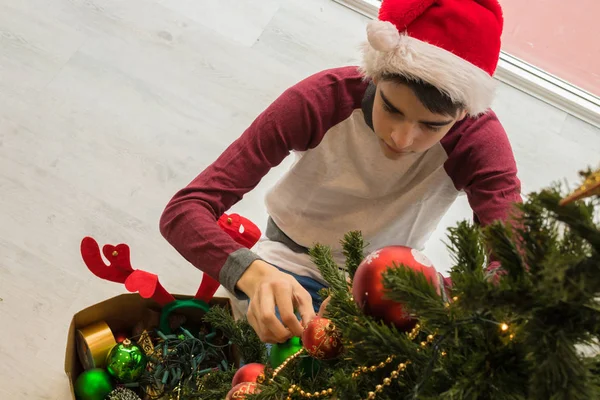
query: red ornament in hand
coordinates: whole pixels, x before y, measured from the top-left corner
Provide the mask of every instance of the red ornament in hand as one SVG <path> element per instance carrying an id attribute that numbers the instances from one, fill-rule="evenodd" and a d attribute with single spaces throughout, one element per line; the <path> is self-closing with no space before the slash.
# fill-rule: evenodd
<path id="1" fill-rule="evenodd" d="M 303 333 L 302 338 L 303 345 L 306 351 L 313 357 L 318 359 L 325 360 L 336 358 L 343 350 L 340 333 L 329 319 L 321 317 L 315 317 L 307 326 Z"/>
<path id="2" fill-rule="evenodd" d="M 404 265 L 418 272 L 422 272 L 440 294 L 440 278 L 432 263 L 418 250 L 403 246 L 388 246 L 369 254 L 361 263 L 357 269 L 353 281 L 352 293 L 357 304 L 368 315 L 394 325 L 401 331 L 410 331 L 416 324 L 416 320 L 412 319 L 403 305 L 384 297 L 383 274 L 387 269 L 396 266 Z"/>
<path id="3" fill-rule="evenodd" d="M 260 392 L 256 383 L 250 382 L 245 382 L 237 385 L 232 388 L 228 393 L 225 400 L 234 400 L 245 399 L 247 394 L 252 394 Z"/>
<path id="4" fill-rule="evenodd" d="M 264 374 L 265 366 L 259 363 L 251 363 L 243 366 L 236 372 L 231 383 L 234 388 L 237 384 L 249 382 L 262 384 L 265 378 Z"/>

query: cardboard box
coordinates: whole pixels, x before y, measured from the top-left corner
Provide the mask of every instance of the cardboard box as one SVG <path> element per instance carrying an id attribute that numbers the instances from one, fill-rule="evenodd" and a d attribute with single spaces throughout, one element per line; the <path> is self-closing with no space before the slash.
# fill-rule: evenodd
<path id="1" fill-rule="evenodd" d="M 218 282 L 205 274 L 195 296 L 172 295 L 159 283 L 158 276 L 149 272 L 132 268 L 130 247 L 124 243 L 116 245 L 106 244 L 102 246 L 92 237 L 86 236 L 81 240 L 80 251 L 84 264 L 93 274 L 102 279 L 122 284 L 131 293 L 120 295 L 89 307 L 75 314 L 72 319 L 69 329 L 65 357 L 65 372 L 69 378 L 72 399 L 75 400 L 74 385 L 78 377 L 85 369 L 78 352 L 78 336 L 85 336 L 91 333 L 90 341 L 96 349 L 102 349 L 93 357 L 88 355 L 82 359 L 91 367 L 105 361 L 105 356 L 114 344 L 114 333 L 127 332 L 127 336 L 134 338 L 141 334 L 143 329 L 151 330 L 160 324 L 161 305 L 166 308 L 164 324 L 168 324 L 167 317 L 185 317 L 186 321 L 183 326 L 188 328 L 192 325 L 202 325 L 203 310 L 195 308 L 200 303 L 204 306 L 224 306 L 237 320 L 241 312 L 239 306 L 234 308 L 229 297 L 213 297 L 221 287 Z M 247 219 L 237 214 L 223 214 L 216 224 L 235 241 L 250 249 L 259 240 L 261 233 L 257 226 Z M 234 346 L 230 346 L 226 355 L 230 364 L 239 367 L 239 354 Z M 194 302 L 177 302 L 174 300 L 189 300 L 194 298 Z M 84 334 L 80 335 L 78 330 L 88 328 Z M 146 321 L 144 328 L 139 327 L 140 321 Z M 100 322 L 101 328 L 89 326 Z"/>
<path id="2" fill-rule="evenodd" d="M 84 369 L 79 359 L 77 348 L 77 330 L 99 321 L 105 321 L 113 332 L 126 331 L 130 332 L 142 321 L 150 321 L 149 325 L 154 325 L 156 321 L 155 316 L 159 314 L 161 307 L 151 299 L 145 299 L 134 293 L 117 296 L 91 306 L 80 311 L 73 316 L 69 328 L 65 355 L 64 370 L 69 379 L 72 400 L 77 400 L 74 391 L 74 382 Z M 201 310 L 189 309 L 181 309 L 173 314 L 184 315 L 188 323 L 200 323 L 203 314 Z M 208 305 L 225 307 L 232 311 L 230 299 L 221 297 L 214 297 Z M 228 356 L 234 365 L 239 366 L 239 354 L 233 346 Z M 191 299 L 191 296 L 173 295 L 177 299 Z"/>

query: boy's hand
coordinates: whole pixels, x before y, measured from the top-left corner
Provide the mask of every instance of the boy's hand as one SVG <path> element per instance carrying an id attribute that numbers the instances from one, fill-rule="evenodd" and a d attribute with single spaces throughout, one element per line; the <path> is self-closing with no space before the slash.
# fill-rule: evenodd
<path id="1" fill-rule="evenodd" d="M 252 263 L 238 281 L 237 287 L 245 293 L 250 299 L 248 314 L 248 321 L 263 342 L 268 343 L 283 343 L 292 336 L 302 336 L 305 327 L 315 316 L 311 295 L 290 275 L 285 273 L 263 261 L 257 260 Z M 302 324 L 298 321 L 293 309 L 299 310 L 302 320 Z M 275 306 L 277 306 L 281 317 L 281 322 L 275 314 Z"/>

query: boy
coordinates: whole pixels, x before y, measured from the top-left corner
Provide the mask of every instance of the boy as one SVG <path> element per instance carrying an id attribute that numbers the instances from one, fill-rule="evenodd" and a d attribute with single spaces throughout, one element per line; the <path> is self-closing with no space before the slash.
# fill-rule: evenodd
<path id="1" fill-rule="evenodd" d="M 339 241 L 347 231 L 361 230 L 370 251 L 389 245 L 406 245 L 420 250 L 458 194 L 465 191 L 477 222 L 483 225 L 506 217 L 512 203 L 520 200 L 520 185 L 510 144 L 496 115 L 489 110 L 493 97 L 493 74 L 498 63 L 503 19 L 498 0 L 383 0 L 378 20 L 369 22 L 362 66 L 338 68 L 317 73 L 288 89 L 256 119 L 246 131 L 216 161 L 173 197 L 162 215 L 160 225 L 162 234 L 188 261 L 217 280 L 233 293 L 250 298 L 248 320 L 264 342 L 283 342 L 292 335 L 298 336 L 319 307 L 318 290 L 325 285 L 306 250 L 316 242 L 331 246 L 337 260 L 343 265 Z M 219 229 L 215 221 L 257 184 L 271 168 L 278 165 L 293 150 L 298 157 L 291 169 L 265 197 L 269 217 L 266 234 L 253 251 L 244 248 Z M 294 314 L 294 307 L 300 312 L 301 323 Z"/>

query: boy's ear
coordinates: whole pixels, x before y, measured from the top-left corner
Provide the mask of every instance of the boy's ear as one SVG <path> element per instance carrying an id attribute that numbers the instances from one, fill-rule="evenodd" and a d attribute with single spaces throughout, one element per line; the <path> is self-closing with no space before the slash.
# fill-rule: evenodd
<path id="1" fill-rule="evenodd" d="M 462 121 L 466 117 L 468 113 L 467 110 L 463 110 L 465 109 L 461 110 L 457 119 L 457 123 L 459 121 Z"/>

